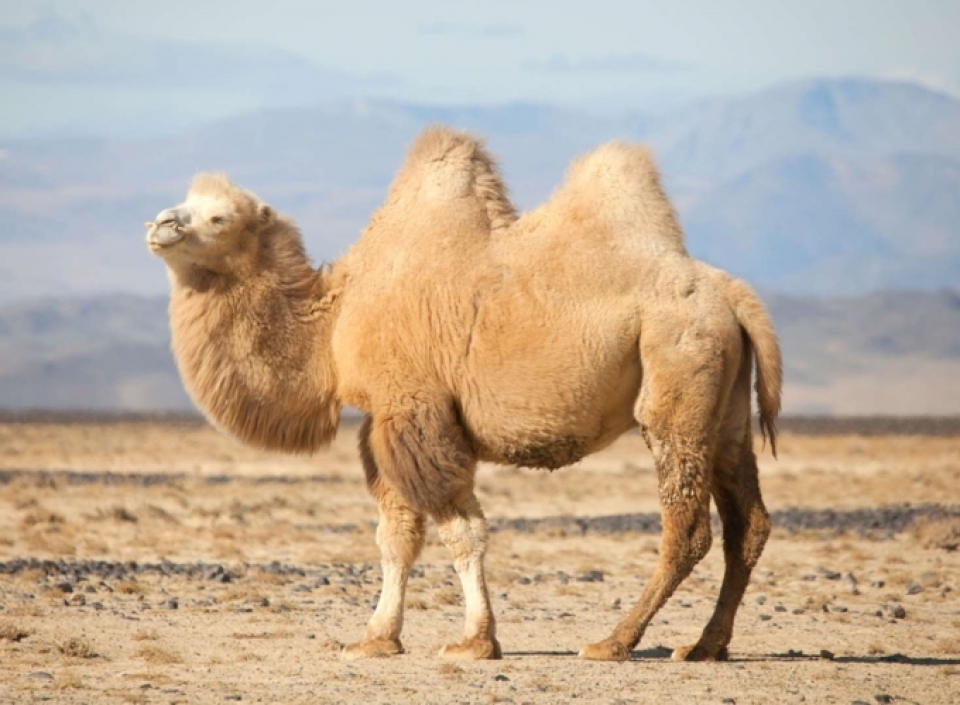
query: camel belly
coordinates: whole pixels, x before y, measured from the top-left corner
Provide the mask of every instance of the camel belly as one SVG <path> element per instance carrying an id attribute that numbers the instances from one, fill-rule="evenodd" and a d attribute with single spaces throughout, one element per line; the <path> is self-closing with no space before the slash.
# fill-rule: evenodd
<path id="1" fill-rule="evenodd" d="M 481 460 L 495 463 L 554 470 L 572 464 L 605 447 L 636 425 L 633 409 L 640 387 L 640 369 L 637 361 L 627 361 L 616 373 L 606 377 L 606 384 L 550 385 L 548 379 L 541 386 L 528 379 L 512 388 L 525 390 L 523 397 L 519 398 L 511 392 L 480 400 L 464 407 L 464 422 L 473 439 Z"/>

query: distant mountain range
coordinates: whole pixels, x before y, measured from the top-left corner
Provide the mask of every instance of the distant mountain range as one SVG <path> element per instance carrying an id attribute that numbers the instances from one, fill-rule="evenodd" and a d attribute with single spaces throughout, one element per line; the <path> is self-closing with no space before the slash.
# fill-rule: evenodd
<path id="1" fill-rule="evenodd" d="M 780 334 L 786 366 L 785 409 L 791 413 L 849 414 L 960 414 L 960 292 L 942 291 L 931 293 L 879 293 L 853 298 L 818 298 L 772 295 L 765 297 Z M 44 299 L 0 307 L 0 409 L 41 408 L 119 410 L 184 410 L 192 407 L 180 383 L 169 346 L 166 298 L 115 295 L 81 299 Z"/>
<path id="2" fill-rule="evenodd" d="M 528 208 L 547 196 L 573 156 L 614 137 L 649 142 L 657 155 L 669 190 L 680 210 L 692 253 L 751 281 L 762 289 L 800 295 L 860 294 L 886 288 L 933 290 L 960 285 L 960 101 L 913 84 L 862 79 L 798 81 L 742 97 L 717 98 L 663 114 L 595 117 L 547 106 L 431 107 L 357 100 L 314 108 L 279 109 L 239 116 L 165 138 L 135 141 L 78 139 L 14 141 L 0 145 L 0 303 L 40 296 L 86 296 L 115 291 L 155 296 L 167 289 L 163 268 L 142 246 L 142 222 L 182 198 L 191 176 L 198 170 L 222 170 L 301 223 L 310 252 L 318 259 L 332 259 L 353 241 L 380 200 L 411 139 L 426 123 L 443 122 L 486 135 L 519 204 Z"/>

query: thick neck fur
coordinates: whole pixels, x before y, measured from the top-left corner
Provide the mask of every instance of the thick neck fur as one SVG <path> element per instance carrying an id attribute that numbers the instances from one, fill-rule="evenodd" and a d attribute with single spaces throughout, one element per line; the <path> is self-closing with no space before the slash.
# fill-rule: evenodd
<path id="1" fill-rule="evenodd" d="M 341 407 L 336 395 L 336 375 L 330 345 L 339 291 L 330 279 L 311 267 L 294 225 L 282 219 L 265 226 L 271 230 L 257 239 L 260 250 L 234 263 L 228 274 L 194 268 L 173 270 L 170 314 L 174 354 L 184 383 L 195 402 L 214 424 L 252 446 L 289 452 L 313 452 L 329 442 L 337 431 Z"/>

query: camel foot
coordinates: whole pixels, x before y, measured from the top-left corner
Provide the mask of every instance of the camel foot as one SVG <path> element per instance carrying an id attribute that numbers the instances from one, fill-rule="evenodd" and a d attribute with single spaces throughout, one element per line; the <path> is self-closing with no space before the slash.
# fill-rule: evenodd
<path id="1" fill-rule="evenodd" d="M 729 654 L 726 646 L 714 647 L 705 646 L 698 642 L 697 644 L 678 648 L 674 650 L 671 658 L 675 661 L 724 661 L 728 660 Z"/>
<path id="2" fill-rule="evenodd" d="M 380 658 L 403 654 L 404 650 L 399 640 L 381 639 L 374 640 L 366 640 L 345 646 L 341 653 L 342 660 L 355 660 L 369 658 Z"/>
<path id="3" fill-rule="evenodd" d="M 502 658 L 501 647 L 495 638 L 488 639 L 475 638 L 465 640 L 457 644 L 446 645 L 439 651 L 439 657 L 447 659 L 474 660 L 498 660 Z"/>
<path id="4" fill-rule="evenodd" d="M 579 653 L 579 657 L 587 660 L 610 661 L 626 661 L 630 659 L 631 655 L 631 650 L 621 643 L 612 639 L 607 639 L 603 641 L 585 646 Z"/>

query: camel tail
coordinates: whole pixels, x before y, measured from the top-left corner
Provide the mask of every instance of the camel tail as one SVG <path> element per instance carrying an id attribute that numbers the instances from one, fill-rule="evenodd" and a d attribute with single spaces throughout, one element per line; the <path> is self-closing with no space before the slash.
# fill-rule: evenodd
<path id="1" fill-rule="evenodd" d="M 777 432 L 776 421 L 781 408 L 782 376 L 782 360 L 780 346 L 771 320 L 765 308 L 753 290 L 743 280 L 731 280 L 728 289 L 728 299 L 738 321 L 749 339 L 755 357 L 756 367 L 756 388 L 759 410 L 759 421 L 761 432 L 765 440 L 769 439 L 774 458 L 777 454 L 776 441 Z"/>

